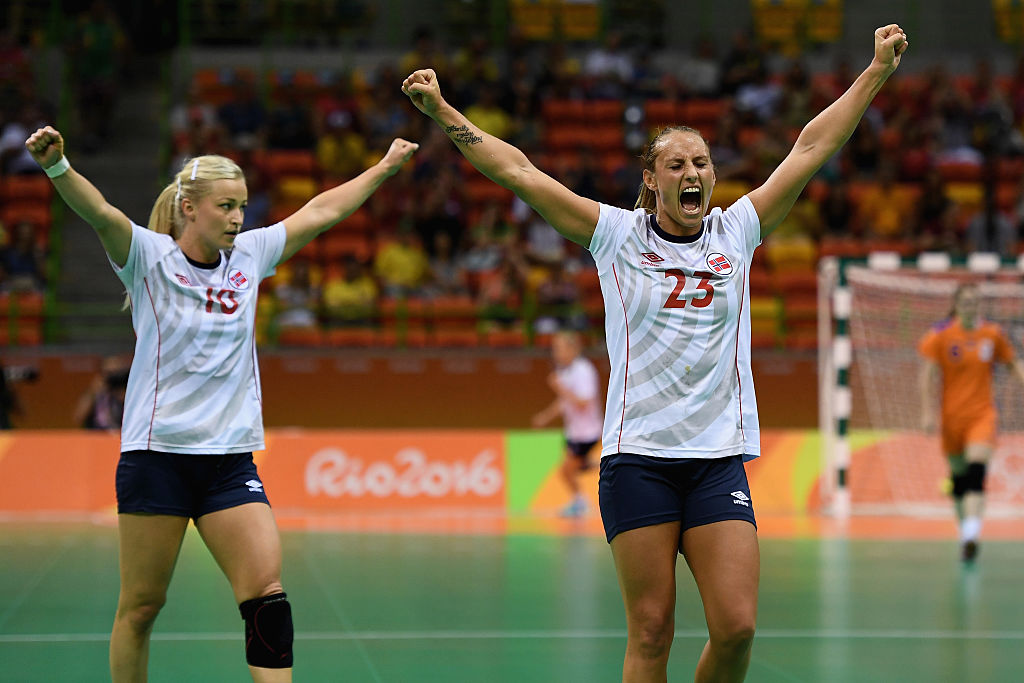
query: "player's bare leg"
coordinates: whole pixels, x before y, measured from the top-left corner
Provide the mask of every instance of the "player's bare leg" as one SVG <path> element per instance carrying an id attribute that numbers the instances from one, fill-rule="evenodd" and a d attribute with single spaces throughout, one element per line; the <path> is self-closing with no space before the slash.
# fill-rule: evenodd
<path id="1" fill-rule="evenodd" d="M 709 637 L 698 664 L 695 678 L 697 682 L 731 682 L 744 680 L 749 663 L 756 622 L 759 574 L 759 549 L 755 526 L 742 520 L 726 520 L 688 529 L 683 535 L 683 550 L 700 592 L 708 625 Z"/>
<path id="2" fill-rule="evenodd" d="M 611 547 L 627 617 L 627 643 L 622 679 L 624 683 L 662 682 L 667 680 L 667 664 L 674 633 L 674 614 L 676 594 L 676 564 L 679 546 L 680 522 L 670 522 L 622 532 L 612 539 Z"/>
<path id="3" fill-rule="evenodd" d="M 133 683 L 146 681 L 150 636 L 155 619 L 166 600 L 166 591 L 170 582 L 188 521 L 187 517 L 141 514 L 120 514 L 118 520 L 120 589 L 117 610 L 110 639 L 109 656 L 112 682 L 117 683 Z"/>
<path id="4" fill-rule="evenodd" d="M 984 506 L 983 474 L 978 473 L 973 469 L 987 466 L 993 454 L 993 449 L 991 445 L 986 443 L 975 443 L 966 445 L 965 456 L 967 476 L 973 481 L 972 486 L 965 494 L 963 500 L 963 515 L 961 525 L 962 558 L 967 561 L 973 561 L 977 556 Z"/>
<path id="5" fill-rule="evenodd" d="M 963 453 L 948 456 L 948 461 L 950 469 L 950 480 L 954 482 L 957 477 L 961 477 L 966 473 L 967 463 Z M 964 503 L 964 496 L 955 494 L 956 489 L 954 483 L 953 488 L 954 494 L 953 496 L 955 512 L 957 517 L 958 527 L 962 525 L 965 514 Z"/>
<path id="6" fill-rule="evenodd" d="M 560 474 L 570 493 L 571 501 L 562 511 L 562 516 L 580 516 L 586 512 L 586 503 L 582 495 L 579 480 L 579 476 L 583 469 L 583 462 L 572 454 L 567 452 L 559 469 Z"/>
<path id="7" fill-rule="evenodd" d="M 197 527 L 204 541 L 230 582 L 236 601 L 240 604 L 251 599 L 283 593 L 280 579 L 282 555 L 279 533 L 270 507 L 262 503 L 249 503 L 201 516 L 197 521 Z M 292 668 L 268 668 L 249 665 L 250 673 L 256 683 L 289 683 L 292 679 Z"/>

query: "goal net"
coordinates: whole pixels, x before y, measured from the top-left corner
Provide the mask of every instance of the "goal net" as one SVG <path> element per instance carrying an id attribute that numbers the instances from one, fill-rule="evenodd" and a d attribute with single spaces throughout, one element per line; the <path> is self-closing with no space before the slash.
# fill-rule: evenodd
<path id="1" fill-rule="evenodd" d="M 887 271 L 846 263 L 844 271 L 849 295 L 849 338 L 852 349 L 849 371 L 849 442 L 848 489 L 850 512 L 855 514 L 948 515 L 951 509 L 947 466 L 938 434 L 922 431 L 920 372 L 923 363 L 917 349 L 919 340 L 934 325 L 950 316 L 953 295 L 960 282 L 978 283 L 983 317 L 1000 325 L 1020 357 L 1024 352 L 1024 279 L 1019 271 L 1007 268 L 980 275 L 960 267 L 932 273 L 908 265 Z M 1024 516 L 1024 389 L 1007 365 L 997 364 L 993 373 L 994 394 L 1000 417 L 997 451 L 988 466 L 986 515 L 992 516 Z"/>

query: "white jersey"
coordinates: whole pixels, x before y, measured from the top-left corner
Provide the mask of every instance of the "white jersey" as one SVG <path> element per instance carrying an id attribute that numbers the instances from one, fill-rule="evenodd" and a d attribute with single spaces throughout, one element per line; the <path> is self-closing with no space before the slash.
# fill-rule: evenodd
<path id="1" fill-rule="evenodd" d="M 578 399 L 587 403 L 581 407 L 567 399 L 560 402 L 563 419 L 565 436 L 568 441 L 588 443 L 600 440 L 602 433 L 602 419 L 600 411 L 600 383 L 597 371 L 593 364 L 585 358 L 577 357 L 568 365 L 556 370 L 557 381 Z"/>
<path id="2" fill-rule="evenodd" d="M 131 246 L 124 268 L 112 267 L 127 288 L 132 304 L 132 320 L 137 339 L 127 390 L 121 436 L 121 451 L 150 450 L 178 453 L 223 454 L 264 449 L 260 385 L 254 335 L 258 283 L 273 272 L 285 245 L 284 224 L 239 233 L 231 252 L 221 252 L 218 265 L 208 268 L 189 260 L 170 236 L 152 232 L 133 223 Z"/>
<path id="3" fill-rule="evenodd" d="M 754 250 L 760 243 L 760 222 L 750 201 L 745 195 L 725 211 L 715 207 L 703 220 L 701 231 L 692 237 L 677 237 L 663 231 L 643 209 L 628 211 L 603 204 L 590 248 L 598 267 L 605 307 L 607 343 L 611 368 L 604 426 L 602 456 L 621 453 L 680 458 L 712 458 L 743 454 L 746 461 L 760 454 L 759 429 L 750 363 L 749 266 Z"/>

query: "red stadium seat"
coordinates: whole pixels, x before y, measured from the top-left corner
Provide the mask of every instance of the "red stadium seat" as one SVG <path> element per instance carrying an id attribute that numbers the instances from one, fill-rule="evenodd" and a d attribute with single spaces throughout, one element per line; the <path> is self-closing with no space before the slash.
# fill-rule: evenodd
<path id="1" fill-rule="evenodd" d="M 284 346 L 289 346 L 310 348 L 322 346 L 324 342 L 323 332 L 317 328 L 286 328 L 281 330 L 278 336 L 278 344 Z"/>
<path id="2" fill-rule="evenodd" d="M 35 201 L 41 203 L 49 203 L 53 196 L 53 187 L 49 178 L 41 174 L 32 175 L 11 175 L 0 178 L 0 202 Z"/>
<path id="3" fill-rule="evenodd" d="M 312 177 L 316 175 L 317 167 L 313 152 L 308 150 L 267 150 L 262 156 L 263 167 L 272 180 L 285 176 L 292 175 Z"/>
<path id="4" fill-rule="evenodd" d="M 337 328 L 327 330 L 325 334 L 325 341 L 328 346 L 341 347 L 372 347 L 377 345 L 379 340 L 379 334 L 374 328 L 366 327 L 353 327 L 351 328 Z"/>
<path id="5" fill-rule="evenodd" d="M 649 127 L 661 127 L 671 125 L 677 125 L 680 121 L 682 113 L 681 105 L 673 100 L 649 100 L 645 103 L 644 108 L 646 123 Z"/>
<path id="6" fill-rule="evenodd" d="M 543 102 L 541 112 L 543 118 L 548 125 L 567 124 L 575 124 L 584 121 L 586 117 L 585 103 L 580 100 L 558 99 L 550 99 Z"/>
<path id="7" fill-rule="evenodd" d="M 615 124 L 621 128 L 623 119 L 624 105 L 622 101 L 618 100 L 597 100 L 586 103 L 585 107 L 584 118 L 588 124 L 597 124 L 606 125 Z"/>
<path id="8" fill-rule="evenodd" d="M 45 233 L 49 231 L 52 219 L 49 202 L 31 201 L 20 201 L 6 204 L 0 209 L 0 222 L 9 228 L 21 222 L 27 222 L 35 226 L 37 231 Z"/>

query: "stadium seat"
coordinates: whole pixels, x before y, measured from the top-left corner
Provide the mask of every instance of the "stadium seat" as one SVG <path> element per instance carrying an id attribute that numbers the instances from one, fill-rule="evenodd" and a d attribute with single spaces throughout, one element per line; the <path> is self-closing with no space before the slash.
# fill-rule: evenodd
<path id="1" fill-rule="evenodd" d="M 280 150 L 276 149 L 264 151 L 261 159 L 264 169 L 270 178 L 275 182 L 280 178 L 286 176 L 294 176 L 315 177 L 317 169 L 314 153 L 308 150 Z"/>
<path id="2" fill-rule="evenodd" d="M 526 346 L 527 342 L 527 337 L 521 327 L 517 326 L 509 329 L 495 329 L 487 331 L 484 336 L 486 345 L 493 348 L 521 348 Z"/>
<path id="3" fill-rule="evenodd" d="M 373 347 L 379 344 L 379 336 L 377 330 L 370 327 L 348 327 L 344 328 L 333 328 L 326 331 L 325 336 L 325 341 L 328 346 L 337 347 Z"/>
<path id="4" fill-rule="evenodd" d="M 541 104 L 541 114 L 547 125 L 574 124 L 582 122 L 586 119 L 586 111 L 585 104 L 582 100 L 562 99 L 548 99 Z"/>
<path id="5" fill-rule="evenodd" d="M 981 165 L 976 163 L 955 161 L 956 162 L 942 162 L 938 164 L 938 170 L 944 181 L 949 182 L 977 182 L 981 180 L 982 169 Z"/>
<path id="6" fill-rule="evenodd" d="M 349 232 L 341 228 L 334 231 L 330 231 L 325 234 L 322 255 L 327 263 L 339 262 L 349 255 L 354 256 L 357 260 L 365 262 L 371 257 L 374 252 L 373 245 L 368 236 L 362 232 Z"/>
<path id="7" fill-rule="evenodd" d="M 672 125 L 678 125 L 681 121 L 682 109 L 680 104 L 673 100 L 648 100 L 644 105 L 644 113 L 647 126 L 652 127 L 662 127 Z"/>
<path id="8" fill-rule="evenodd" d="M 284 328 L 279 332 L 277 341 L 280 346 L 288 346 L 310 348 L 322 346 L 324 341 L 323 334 L 321 330 L 317 328 Z"/>
<path id="9" fill-rule="evenodd" d="M 52 219 L 49 203 L 36 201 L 6 203 L 0 210 L 0 223 L 10 227 L 22 222 L 27 222 L 32 224 L 38 232 L 48 233 Z"/>
<path id="10" fill-rule="evenodd" d="M 474 347 L 480 344 L 480 336 L 476 329 L 458 328 L 443 327 L 435 327 L 427 343 L 437 346 L 448 347 Z"/>
<path id="11" fill-rule="evenodd" d="M 693 99 L 682 103 L 680 115 L 680 123 L 702 131 L 717 128 L 719 120 L 727 108 L 727 104 L 724 100 L 707 98 L 708 99 Z"/>
<path id="12" fill-rule="evenodd" d="M 585 107 L 584 118 L 588 125 L 613 125 L 617 126 L 621 129 L 623 119 L 624 103 L 620 100 L 594 100 L 586 103 Z"/>
<path id="13" fill-rule="evenodd" d="M 34 174 L 30 175 L 11 175 L 0 177 L 0 202 L 6 203 L 11 202 L 19 202 L 28 200 L 43 203 L 49 203 L 53 196 L 53 187 L 49 178 L 42 174 Z"/>

